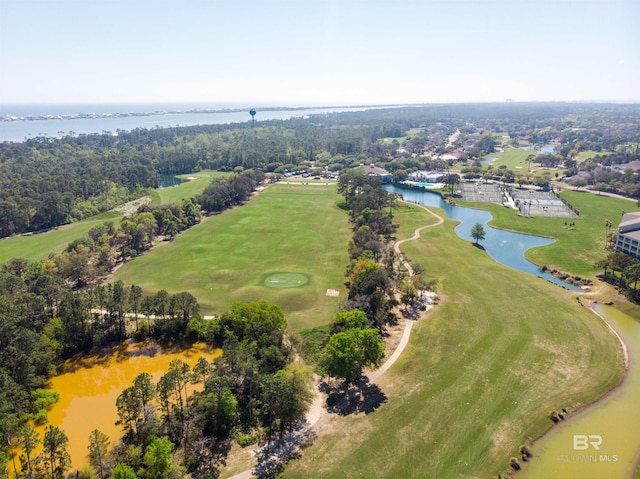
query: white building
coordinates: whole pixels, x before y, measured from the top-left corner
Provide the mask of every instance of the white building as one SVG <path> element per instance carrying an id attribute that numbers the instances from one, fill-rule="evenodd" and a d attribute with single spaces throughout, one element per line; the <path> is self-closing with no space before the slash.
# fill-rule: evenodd
<path id="1" fill-rule="evenodd" d="M 428 171 L 421 170 L 419 171 L 413 172 L 408 175 L 408 180 L 413 182 L 422 183 L 440 183 L 444 177 L 444 173 L 440 172 Z"/>
<path id="2" fill-rule="evenodd" d="M 632 213 L 625 213 L 622 218 L 618 228 L 618 233 L 615 247 L 616 251 L 620 251 L 636 258 L 640 258 L 640 212 L 634 212 Z"/>

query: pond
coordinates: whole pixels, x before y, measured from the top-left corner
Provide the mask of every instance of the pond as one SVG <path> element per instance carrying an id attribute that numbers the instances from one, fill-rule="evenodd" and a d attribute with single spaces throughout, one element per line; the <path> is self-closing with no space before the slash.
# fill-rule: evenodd
<path id="1" fill-rule="evenodd" d="M 49 381 L 48 388 L 57 391 L 60 395 L 60 399 L 49 411 L 49 424 L 60 427 L 69 438 L 68 452 L 71 456 L 73 469 L 81 469 L 88 464 L 87 455 L 88 438 L 91 431 L 97 429 L 109 436 L 111 448 L 118 443 L 122 431 L 121 427 L 114 424 L 118 419 L 115 403 L 117 398 L 123 390 L 131 385 L 135 377 L 144 371 L 152 375 L 154 383 L 167 371 L 172 360 L 179 359 L 193 367 L 201 356 L 211 361 L 223 352 L 219 350 L 213 350 L 203 343 L 197 343 L 189 347 L 176 350 L 164 350 L 154 343 L 134 343 L 123 345 L 107 356 L 78 357 L 64 363 L 61 368 L 63 372 Z M 38 428 L 42 434 L 45 427 Z"/>
<path id="2" fill-rule="evenodd" d="M 536 442 L 532 448 L 533 458 L 516 477 L 530 479 L 567 479 L 632 478 L 640 457 L 640 408 L 638 404 L 640 393 L 640 322 L 611 307 L 597 304 L 593 308 L 617 334 L 625 345 L 629 359 L 627 375 L 621 384 L 603 398 L 550 429 L 548 433 Z M 491 257 L 503 264 L 557 282 L 556 278 L 551 279 L 523 257 L 527 248 L 548 245 L 552 240 L 498 230 L 488 227 L 486 239 L 482 243 Z M 472 242 L 470 232 L 471 226 L 477 222 L 485 224 L 492 218 L 486 211 L 448 205 L 434 192 L 410 191 L 388 185 L 384 189 L 402 194 L 405 200 L 444 209 L 448 217 L 463 222 L 455 228 L 457 235 Z"/>
<path id="3" fill-rule="evenodd" d="M 569 419 L 554 426 L 545 436 L 535 443 L 532 449 L 533 458 L 516 477 L 531 479 L 569 479 L 632 478 L 640 456 L 640 408 L 638 404 L 640 397 L 640 322 L 611 307 L 596 304 L 594 310 L 604 318 L 625 343 L 629 356 L 629 370 L 622 384 L 596 403 L 583 409 Z"/>
<path id="4" fill-rule="evenodd" d="M 159 177 L 159 181 L 158 188 L 167 188 L 179 186 L 181 184 L 188 181 L 188 180 L 180 178 L 172 174 L 160 174 Z"/>
<path id="5" fill-rule="evenodd" d="M 539 151 L 539 154 L 553 154 L 555 150 L 555 146 L 553 145 L 546 145 L 538 146 L 540 145 L 537 145 L 533 146 L 521 146 L 518 148 L 525 150 L 535 150 Z"/>
<path id="6" fill-rule="evenodd" d="M 456 234 L 465 240 L 474 241 L 470 233 L 472 226 L 476 223 L 482 223 L 485 227 L 486 237 L 481 242 L 487 253 L 496 261 L 509 267 L 523 271 L 568 289 L 579 291 L 579 287 L 565 283 L 548 273 L 543 272 L 538 266 L 528 261 L 525 256 L 525 252 L 531 248 L 546 246 L 554 242 L 553 239 L 511 232 L 490 227 L 487 223 L 493 218 L 488 211 L 450 205 L 443 200 L 440 194 L 434 192 L 404 189 L 391 185 L 383 185 L 384 190 L 402 195 L 405 200 L 420 204 L 444 209 L 446 216 L 461 223 L 455 227 Z"/>

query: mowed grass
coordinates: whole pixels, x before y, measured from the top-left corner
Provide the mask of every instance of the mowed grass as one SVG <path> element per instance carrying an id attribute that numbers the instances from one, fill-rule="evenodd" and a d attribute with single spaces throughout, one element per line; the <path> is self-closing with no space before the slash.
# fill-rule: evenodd
<path id="1" fill-rule="evenodd" d="M 174 187 L 162 188 L 156 189 L 152 195 L 152 204 L 155 205 L 179 203 L 183 198 L 189 198 L 200 194 L 211 182 L 213 178 L 224 176 L 230 173 L 208 170 L 203 171 L 175 176 L 188 181 Z"/>
<path id="2" fill-rule="evenodd" d="M 291 328 L 298 331 L 330 322 L 346 292 L 344 285 L 344 274 L 348 261 L 347 243 L 351 234 L 347 214 L 335 205 L 340 199 L 335 186 L 273 184 L 242 206 L 211 217 L 175 238 L 173 242 L 161 244 L 146 254 L 124 265 L 115 272 L 112 280 L 122 280 L 127 284 L 138 284 L 148 295 L 164 288 L 171 293 L 188 291 L 197 298 L 203 314 L 221 313 L 227 310 L 233 301 L 253 301 L 263 298 L 282 307 Z M 271 288 L 264 285 L 264 280 L 274 273 L 299 273 L 308 277 L 308 282 L 298 287 L 286 288 Z M 340 294 L 337 298 L 326 295 L 328 289 L 338 290 Z"/>
<path id="3" fill-rule="evenodd" d="M 415 324 L 409 345 L 399 360 L 381 380 L 379 385 L 388 399 L 370 415 L 335 417 L 319 429 L 319 438 L 298 459 L 287 466 L 284 477 L 345 478 L 479 478 L 494 477 L 508 470 L 509 457 L 516 456 L 519 446 L 543 433 L 552 424 L 547 416 L 551 411 L 566 408 L 571 410 L 596 399 L 619 382 L 623 373 L 622 356 L 617 342 L 598 317 L 577 303 L 575 294 L 534 277 L 497 264 L 483 252 L 455 235 L 452 221 L 447 220 L 443 226 L 423 231 L 421 239 L 401 246 L 404 253 L 425 268 L 427 278 L 438 278 L 440 303 Z M 422 214 L 425 224 L 431 222 L 430 216 L 414 207 L 403 206 L 396 211 L 400 226 L 399 237 L 410 236 L 416 225 L 416 214 Z"/>
<path id="4" fill-rule="evenodd" d="M 521 147 L 516 148 L 506 145 L 503 146 L 504 152 L 495 152 L 485 156 L 488 158 L 498 158 L 489 164 L 496 168 L 502 165 L 515 172 L 526 173 L 529 168 L 534 176 L 539 176 L 545 172 L 550 172 L 554 174 L 559 171 L 561 175 L 564 168 L 552 169 L 542 168 L 534 163 L 530 165 L 525 161 L 528 155 L 532 154 L 537 157 L 541 152 L 533 149 L 524 149 L 523 146 L 527 146 L 525 142 L 521 142 Z M 576 160 L 580 163 L 598 155 L 605 155 L 612 153 L 608 152 L 582 151 L 578 153 Z"/>
<path id="5" fill-rule="evenodd" d="M 40 233 L 13 236 L 8 238 L 0 239 L 0 264 L 14 258 L 25 258 L 31 261 L 46 259 L 52 253 L 60 253 L 74 240 L 84 237 L 92 227 L 100 225 L 106 221 L 118 222 L 122 214 L 115 212 L 106 212 L 78 222 L 66 225 Z"/>
<path id="6" fill-rule="evenodd" d="M 591 150 L 586 150 L 588 151 L 582 151 L 578 153 L 577 161 L 580 163 L 587 160 L 599 155 L 604 156 L 608 155 L 613 153 L 614 152 L 607 151 L 603 151 L 599 152 Z"/>
<path id="7" fill-rule="evenodd" d="M 480 208 L 489 210 L 494 218 L 489 224 L 496 227 L 524 233 L 555 238 L 556 242 L 548 246 L 529 250 L 526 255 L 529 260 L 541 266 L 546 265 L 574 275 L 592 277 L 603 270 L 594 267 L 596 262 L 605 258 L 610 251 L 605 249 L 605 240 L 606 236 L 605 219 L 612 223 L 611 232 L 615 236 L 623 211 L 631 212 L 640 210 L 636 202 L 618 198 L 603 196 L 583 191 L 560 191 L 560 196 L 569 202 L 581 214 L 575 218 L 528 217 L 517 216 L 515 210 L 486 203 L 473 205 Z M 576 226 L 570 227 L 570 223 Z"/>
<path id="8" fill-rule="evenodd" d="M 380 138 L 379 141 L 384 144 L 389 144 L 396 140 L 401 146 L 405 144 L 408 138 L 412 138 L 421 134 L 424 130 L 424 128 L 411 128 L 404 133 L 404 134 L 399 137 L 390 137 Z"/>
<path id="9" fill-rule="evenodd" d="M 528 168 L 528 164 L 525 160 L 530 153 L 536 156 L 540 153 L 536 150 L 508 147 L 510 146 L 504 146 L 504 152 L 495 152 L 486 156 L 498 159 L 490 163 L 495 169 L 502 165 L 506 165 L 507 168 L 515 172 L 526 172 Z M 534 168 L 534 164 L 532 163 L 530 168 Z"/>
<path id="10" fill-rule="evenodd" d="M 74 240 L 84 237 L 92 227 L 100 225 L 106 221 L 119 222 L 124 214 L 114 211 L 110 211 L 73 223 L 40 233 L 25 235 L 19 235 L 8 238 L 0 239 L 0 265 L 12 258 L 25 258 L 32 261 L 45 259 L 52 253 L 60 253 Z M 168 188 L 158 188 L 151 193 L 153 205 L 178 203 L 184 198 L 188 198 L 199 194 L 210 183 L 213 178 L 225 175 L 229 173 L 206 170 L 204 171 L 176 176 L 186 179 L 190 177 L 195 179 L 190 180 L 176 187 Z"/>

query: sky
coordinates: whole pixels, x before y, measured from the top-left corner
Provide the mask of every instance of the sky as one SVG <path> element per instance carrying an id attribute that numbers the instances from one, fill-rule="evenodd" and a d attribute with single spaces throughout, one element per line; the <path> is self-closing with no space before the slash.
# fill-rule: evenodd
<path id="1" fill-rule="evenodd" d="M 631 0 L 149 0 L 0 0 L 0 103 L 107 103 L 230 102 L 310 106 L 456 102 L 523 101 L 640 101 L 640 0 Z"/>

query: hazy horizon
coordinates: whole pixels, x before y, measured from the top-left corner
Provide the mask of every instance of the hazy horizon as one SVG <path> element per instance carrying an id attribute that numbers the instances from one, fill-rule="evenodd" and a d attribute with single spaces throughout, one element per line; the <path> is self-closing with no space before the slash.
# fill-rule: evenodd
<path id="1" fill-rule="evenodd" d="M 106 0 L 98 3 L 75 0 L 4 0 L 0 5 L 0 103 L 109 104 L 219 103 L 279 106 L 333 106 L 452 103 L 491 103 L 514 99 L 518 102 L 636 102 L 640 100 L 640 33 L 634 22 L 640 15 L 640 2 L 629 0 L 531 0 L 515 2 L 506 0 L 368 0 L 319 0 L 314 2 L 283 0 L 233 2 L 229 0 L 151 1 Z"/>
<path id="2" fill-rule="evenodd" d="M 499 100 L 473 101 L 442 101 L 420 102 L 372 103 L 348 102 L 339 103 L 315 102 L 265 101 L 250 102 L 246 101 L 230 102 L 222 102 L 202 100 L 168 101 L 156 100 L 140 101 L 123 101 L 116 99 L 112 101 L 36 101 L 4 102 L 0 103 L 0 109 L 15 105 L 45 105 L 49 106 L 64 105 L 97 105 L 146 106 L 207 107 L 219 109 L 229 108 L 234 109 L 257 107 L 266 108 L 319 108 L 342 107 L 389 107 L 443 105 L 488 104 L 510 103 L 521 104 L 561 104 L 565 103 L 576 104 L 633 104 L 640 103 L 640 99 L 616 99 L 554 100 L 519 100 L 510 98 Z"/>

